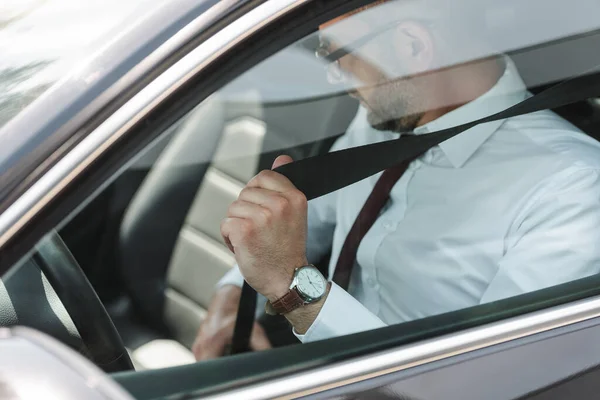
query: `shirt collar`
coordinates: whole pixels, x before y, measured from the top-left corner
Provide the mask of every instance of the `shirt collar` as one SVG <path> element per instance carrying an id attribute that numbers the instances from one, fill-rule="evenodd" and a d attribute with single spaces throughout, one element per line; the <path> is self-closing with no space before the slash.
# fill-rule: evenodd
<path id="1" fill-rule="evenodd" d="M 474 100 L 442 116 L 431 122 L 414 129 L 414 134 L 424 134 L 459 125 L 493 114 L 506 109 L 519 102 L 523 101 L 528 95 L 527 89 L 510 57 L 504 57 L 506 67 L 504 73 L 495 85 L 486 93 Z M 455 168 L 460 168 L 491 135 L 503 124 L 504 120 L 499 120 L 478 125 L 438 145 Z"/>

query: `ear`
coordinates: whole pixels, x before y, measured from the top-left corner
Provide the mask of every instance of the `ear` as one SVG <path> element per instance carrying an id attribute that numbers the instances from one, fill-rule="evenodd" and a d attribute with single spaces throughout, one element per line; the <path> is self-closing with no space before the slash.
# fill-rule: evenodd
<path id="1" fill-rule="evenodd" d="M 417 22 L 409 22 L 399 24 L 395 31 L 395 35 L 394 46 L 403 66 L 408 69 L 411 74 L 427 71 L 432 65 L 434 60 L 435 52 L 433 36 L 427 27 Z"/>

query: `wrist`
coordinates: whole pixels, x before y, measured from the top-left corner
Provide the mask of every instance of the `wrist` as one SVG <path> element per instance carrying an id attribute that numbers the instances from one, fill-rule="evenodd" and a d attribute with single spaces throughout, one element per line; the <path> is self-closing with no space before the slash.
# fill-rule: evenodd
<path id="1" fill-rule="evenodd" d="M 284 296 L 290 291 L 290 287 L 292 283 L 294 277 L 294 273 L 296 269 L 303 266 L 308 265 L 308 260 L 305 258 L 303 259 L 291 264 L 292 267 L 282 268 L 282 270 L 287 271 L 280 276 L 281 277 L 274 278 L 269 286 L 268 292 L 262 294 L 271 302 L 273 302 Z"/>
<path id="2" fill-rule="evenodd" d="M 331 284 L 328 283 L 325 294 L 320 300 L 316 302 L 297 309 L 289 313 L 285 314 L 286 319 L 288 320 L 293 327 L 296 333 L 300 335 L 304 335 L 312 325 L 322 309 L 331 289 Z"/>

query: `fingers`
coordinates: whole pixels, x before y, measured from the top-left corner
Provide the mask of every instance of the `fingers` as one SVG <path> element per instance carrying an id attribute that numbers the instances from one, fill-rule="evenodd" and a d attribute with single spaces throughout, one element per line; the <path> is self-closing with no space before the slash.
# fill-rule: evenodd
<path id="1" fill-rule="evenodd" d="M 223 355 L 228 339 L 225 335 L 211 335 L 200 333 L 196 339 L 192 347 L 192 351 L 197 361 L 207 360 L 217 358 Z"/>
<path id="2" fill-rule="evenodd" d="M 199 329 L 195 340 L 192 347 L 193 354 L 197 360 L 203 360 L 222 356 L 226 347 L 231 341 L 233 334 L 242 288 L 234 285 L 224 285 L 216 291 L 211 300 L 209 305 L 207 314 Z"/>
<path id="3" fill-rule="evenodd" d="M 293 158 L 287 155 L 279 155 L 274 161 L 273 166 L 272 164 L 272 169 L 275 169 L 283 165 L 288 164 L 293 162 Z"/>
<path id="4" fill-rule="evenodd" d="M 261 325 L 255 322 L 253 327 L 252 334 L 250 340 L 250 348 L 254 351 L 259 351 L 271 349 L 272 347 L 270 343 L 264 330 Z"/>
<path id="5" fill-rule="evenodd" d="M 248 182 L 246 186 L 240 194 L 239 199 L 261 205 L 265 206 L 276 211 L 285 208 L 286 204 L 281 201 L 281 199 L 274 198 L 272 191 L 278 193 L 284 197 L 295 207 L 301 207 L 306 205 L 307 200 L 304 194 L 298 190 L 288 178 L 281 174 L 271 170 L 263 170 Z M 293 162 L 293 159 L 289 156 L 284 155 L 276 158 L 273 164 L 274 168 Z"/>
<path id="6" fill-rule="evenodd" d="M 233 326 L 228 329 L 220 330 L 219 334 L 210 335 L 201 331 L 193 344 L 192 349 L 194 356 L 197 361 L 202 361 L 217 358 L 223 356 L 226 345 L 230 343 L 232 338 Z M 255 322 L 253 328 L 250 340 L 250 348 L 254 351 L 271 350 L 272 346 L 267 337 L 265 330 L 259 323 Z"/>
<path id="7" fill-rule="evenodd" d="M 305 196 L 300 192 L 296 190 L 285 193 L 282 193 L 260 188 L 252 187 L 245 187 L 239 194 L 238 201 L 250 203 L 263 207 L 276 213 L 286 208 L 290 202 L 294 206 L 305 201 Z M 241 215 L 228 215 L 231 216 L 244 217 Z"/>
<path id="8" fill-rule="evenodd" d="M 235 246 L 233 245 L 231 235 L 237 235 L 240 226 L 244 227 L 248 225 L 243 219 L 235 218 L 226 218 L 221 221 L 220 231 L 223 238 L 228 247 L 232 253 L 235 253 Z M 249 228 L 243 228 L 244 232 Z"/>
<path id="9" fill-rule="evenodd" d="M 264 170 L 257 175 L 248 183 L 247 187 L 258 187 L 279 192 L 284 192 L 296 189 L 292 183 L 283 175 L 274 171 Z M 271 169 L 275 169 L 283 165 L 293 162 L 293 160 L 290 156 L 284 155 L 276 157 Z"/>
<path id="10" fill-rule="evenodd" d="M 231 242 L 228 237 L 223 237 L 225 243 L 229 250 L 233 253 L 235 253 L 234 247 L 233 246 Z"/>
<path id="11" fill-rule="evenodd" d="M 238 199 L 231 204 L 228 209 L 227 216 L 221 223 L 221 234 L 228 248 L 235 254 L 235 245 L 239 245 L 241 238 L 253 237 L 253 230 L 262 227 L 270 227 L 274 222 L 293 215 L 298 212 L 305 213 L 308 207 L 308 203 L 307 199 L 303 193 L 295 189 L 285 193 L 278 192 L 258 187 L 246 187 L 241 192 Z"/>
<path id="12" fill-rule="evenodd" d="M 236 210 L 234 205 L 230 206 L 230 210 L 234 207 L 234 212 L 238 215 L 248 215 L 248 218 L 238 217 L 228 217 L 222 220 L 220 228 L 221 234 L 231 251 L 236 255 L 236 247 L 247 244 L 254 235 L 256 230 L 259 226 L 263 226 L 269 223 L 270 218 L 267 216 L 268 210 L 256 205 L 252 205 L 248 203 L 249 207 L 241 206 Z M 259 212 L 252 211 L 259 208 Z"/>
<path id="13" fill-rule="evenodd" d="M 239 193 L 238 199 L 263 206 L 267 206 L 270 202 L 271 197 L 274 195 L 281 195 L 281 193 L 270 190 L 257 187 L 246 187 Z"/>
<path id="14" fill-rule="evenodd" d="M 245 244 L 245 239 L 251 236 L 254 229 L 258 226 L 263 226 L 269 223 L 270 217 L 270 211 L 262 206 L 240 200 L 235 200 L 229 207 L 227 213 L 227 218 L 222 220 L 220 229 L 223 239 L 231 251 L 235 254 L 235 245 L 239 245 L 241 240 Z"/>
<path id="15" fill-rule="evenodd" d="M 288 178 L 281 174 L 271 170 L 263 170 L 248 182 L 247 187 L 257 187 L 266 189 L 282 193 L 292 190 L 296 189 L 295 187 Z"/>
<path id="16" fill-rule="evenodd" d="M 235 200 L 229 207 L 227 213 L 227 217 L 232 218 L 256 219 L 260 220 L 268 218 L 268 210 L 260 205 L 245 201 L 241 200 Z"/>
<path id="17" fill-rule="evenodd" d="M 306 210 L 307 206 L 307 199 L 301 192 L 297 191 L 289 193 L 285 196 L 273 193 L 269 195 L 265 189 L 262 192 L 254 191 L 252 196 L 257 195 L 252 200 L 261 202 L 260 204 L 238 199 L 229 206 L 227 213 L 227 217 L 221 222 L 221 233 L 225 241 L 233 252 L 230 235 L 235 232 L 234 225 L 242 233 L 253 227 L 268 226 L 273 220 L 282 216 L 290 214 L 294 210 Z M 251 196 L 245 196 L 246 199 Z"/>

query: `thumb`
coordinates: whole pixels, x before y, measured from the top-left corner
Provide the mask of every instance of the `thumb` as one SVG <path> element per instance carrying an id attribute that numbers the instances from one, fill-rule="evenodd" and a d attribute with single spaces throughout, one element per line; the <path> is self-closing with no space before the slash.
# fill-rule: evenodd
<path id="1" fill-rule="evenodd" d="M 272 169 L 275 169 L 283 165 L 291 163 L 294 161 L 291 156 L 285 155 L 279 155 L 274 161 L 273 166 L 272 164 Z"/>

